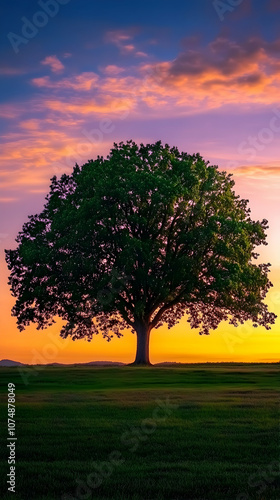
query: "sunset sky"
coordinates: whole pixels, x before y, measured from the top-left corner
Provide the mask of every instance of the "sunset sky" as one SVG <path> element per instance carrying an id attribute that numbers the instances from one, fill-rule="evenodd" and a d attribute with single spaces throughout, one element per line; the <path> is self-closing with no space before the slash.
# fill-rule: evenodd
<path id="1" fill-rule="evenodd" d="M 274 285 L 266 298 L 271 310 L 280 316 L 280 167 L 279 150 L 280 128 L 280 2 L 276 0 L 211 1 L 145 0 L 139 2 L 108 0 L 97 2 L 86 0 L 46 0 L 25 2 L 14 0 L 2 5 L 1 21 L 0 116 L 1 121 L 0 190 L 1 222 L 0 234 L 1 256 L 1 290 L 0 357 L 28 363 L 77 362 L 104 360 L 133 361 L 136 347 L 136 337 L 128 332 L 121 338 L 108 343 L 98 336 L 92 342 L 63 340 L 59 336 L 61 322 L 44 331 L 37 331 L 34 325 L 20 333 L 10 311 L 14 301 L 7 284 L 8 272 L 4 257 L 4 248 L 16 248 L 15 238 L 28 216 L 42 210 L 52 176 L 71 172 L 75 163 L 82 164 L 98 155 L 107 155 L 113 143 L 130 139 L 145 143 L 160 140 L 191 154 L 199 152 L 205 159 L 234 175 L 236 192 L 250 201 L 253 219 L 269 219 L 268 245 L 260 249 L 260 261 L 272 263 L 270 278 Z M 176 361 L 185 362 L 216 361 L 280 361 L 280 317 L 269 332 L 261 327 L 254 329 L 248 324 L 235 328 L 224 323 L 209 336 L 199 336 L 196 330 L 191 331 L 185 319 L 170 331 L 163 327 L 151 333 L 151 362 Z"/>

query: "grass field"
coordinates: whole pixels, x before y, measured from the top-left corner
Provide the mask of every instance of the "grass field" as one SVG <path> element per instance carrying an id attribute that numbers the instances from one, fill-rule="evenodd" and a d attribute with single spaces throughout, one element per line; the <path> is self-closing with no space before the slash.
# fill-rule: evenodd
<path id="1" fill-rule="evenodd" d="M 226 364 L 214 365 L 203 364 L 178 367 L 151 367 L 147 368 L 123 367 L 45 367 L 29 378 L 29 384 L 25 384 L 17 368 L 0 368 L 1 386 L 1 500 L 63 500 L 109 499 L 116 500 L 203 500 L 250 500 L 280 500 L 280 387 L 279 364 Z M 8 455 L 7 440 L 7 385 L 10 381 L 16 385 L 16 493 L 7 492 Z"/>

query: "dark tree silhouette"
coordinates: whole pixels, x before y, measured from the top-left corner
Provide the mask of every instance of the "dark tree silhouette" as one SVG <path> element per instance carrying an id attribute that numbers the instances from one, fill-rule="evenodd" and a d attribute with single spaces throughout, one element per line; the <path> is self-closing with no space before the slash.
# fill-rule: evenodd
<path id="1" fill-rule="evenodd" d="M 149 364 L 149 339 L 151 330 L 166 323 L 170 329 L 186 314 L 192 328 L 200 328 L 200 334 L 207 334 L 225 319 L 235 326 L 247 320 L 253 320 L 253 326 L 263 325 L 267 330 L 275 321 L 275 315 L 269 312 L 263 300 L 272 283 L 268 280 L 269 265 L 252 263 L 259 255 L 253 251 L 257 245 L 265 244 L 267 221 L 251 221 L 248 200 L 240 199 L 233 190 L 234 182 L 230 175 L 204 161 L 199 154 L 189 155 L 161 143 L 137 146 L 133 141 L 114 145 L 107 159 L 98 156 L 81 167 L 75 166 L 72 175 L 62 175 L 60 179 L 53 177 L 42 213 L 30 217 L 17 237 L 18 249 L 6 251 L 6 259 L 11 272 L 9 281 L 13 295 L 17 298 L 12 314 L 17 317 L 18 327 L 21 331 L 33 321 L 40 330 L 53 324 L 57 315 L 67 322 L 60 332 L 62 337 L 72 336 L 72 340 L 86 338 L 89 342 L 99 331 L 108 341 L 115 335 L 119 338 L 126 327 L 137 334 L 137 350 L 135 364 Z"/>

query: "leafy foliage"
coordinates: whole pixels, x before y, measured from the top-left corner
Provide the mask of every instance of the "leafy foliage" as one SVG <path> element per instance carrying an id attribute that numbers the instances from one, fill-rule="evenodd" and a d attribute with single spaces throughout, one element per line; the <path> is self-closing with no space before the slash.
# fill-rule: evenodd
<path id="1" fill-rule="evenodd" d="M 16 303 L 13 309 L 20 331 L 34 321 L 38 329 L 45 328 L 54 322 L 57 315 L 67 322 L 61 332 L 62 337 L 83 338 L 91 339 L 93 334 L 101 333 L 109 341 L 114 334 L 121 337 L 124 328 L 135 329 L 139 321 L 150 330 L 166 323 L 170 329 L 186 314 L 191 327 L 200 329 L 200 333 L 208 334 L 210 329 L 215 329 L 223 319 L 235 325 L 250 320 L 269 329 L 276 319 L 263 302 L 271 283 L 268 279 L 269 264 L 256 264 L 255 246 L 265 244 L 267 221 L 251 221 L 248 200 L 240 199 L 233 190 L 234 182 L 230 175 L 205 161 L 199 154 L 189 155 L 160 142 L 139 146 L 130 141 L 115 144 L 107 158 L 98 157 L 81 167 L 76 165 L 71 175 L 64 175 L 59 179 L 53 177 L 42 213 L 31 216 L 17 237 L 18 249 L 6 251 L 6 259 L 11 273 L 9 281 Z"/>

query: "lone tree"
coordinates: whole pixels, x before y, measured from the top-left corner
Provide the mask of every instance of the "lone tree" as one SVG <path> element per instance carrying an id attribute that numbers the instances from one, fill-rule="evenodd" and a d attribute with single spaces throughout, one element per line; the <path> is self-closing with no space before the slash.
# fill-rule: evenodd
<path id="1" fill-rule="evenodd" d="M 32 322 L 37 323 L 37 329 L 43 329 L 54 323 L 57 316 L 66 321 L 60 336 L 91 340 L 93 335 L 100 333 L 109 341 L 115 335 L 120 338 L 124 329 L 130 329 L 137 334 L 137 350 L 135 364 L 149 364 L 149 339 L 151 330 L 166 323 L 170 329 L 186 314 L 192 328 L 200 328 L 199 334 L 209 334 L 209 329 L 216 329 L 220 322 L 227 319 L 235 326 L 247 320 L 253 320 L 253 326 L 263 325 L 268 330 L 277 316 L 269 312 L 263 300 L 272 285 L 267 276 L 270 264 L 255 264 L 258 254 L 253 251 L 257 245 L 265 244 L 267 221 L 251 221 L 248 200 L 240 199 L 233 190 L 234 182 L 230 175 L 209 164 L 198 154 L 190 155 L 160 142 L 139 146 L 131 141 L 115 144 L 106 159 L 98 156 L 81 167 L 76 165 L 71 175 L 53 176 L 43 212 L 30 217 L 17 237 L 18 249 L 5 251 L 10 273 L 9 283 L 13 294 L 17 299 L 12 311 L 21 331 Z"/>

